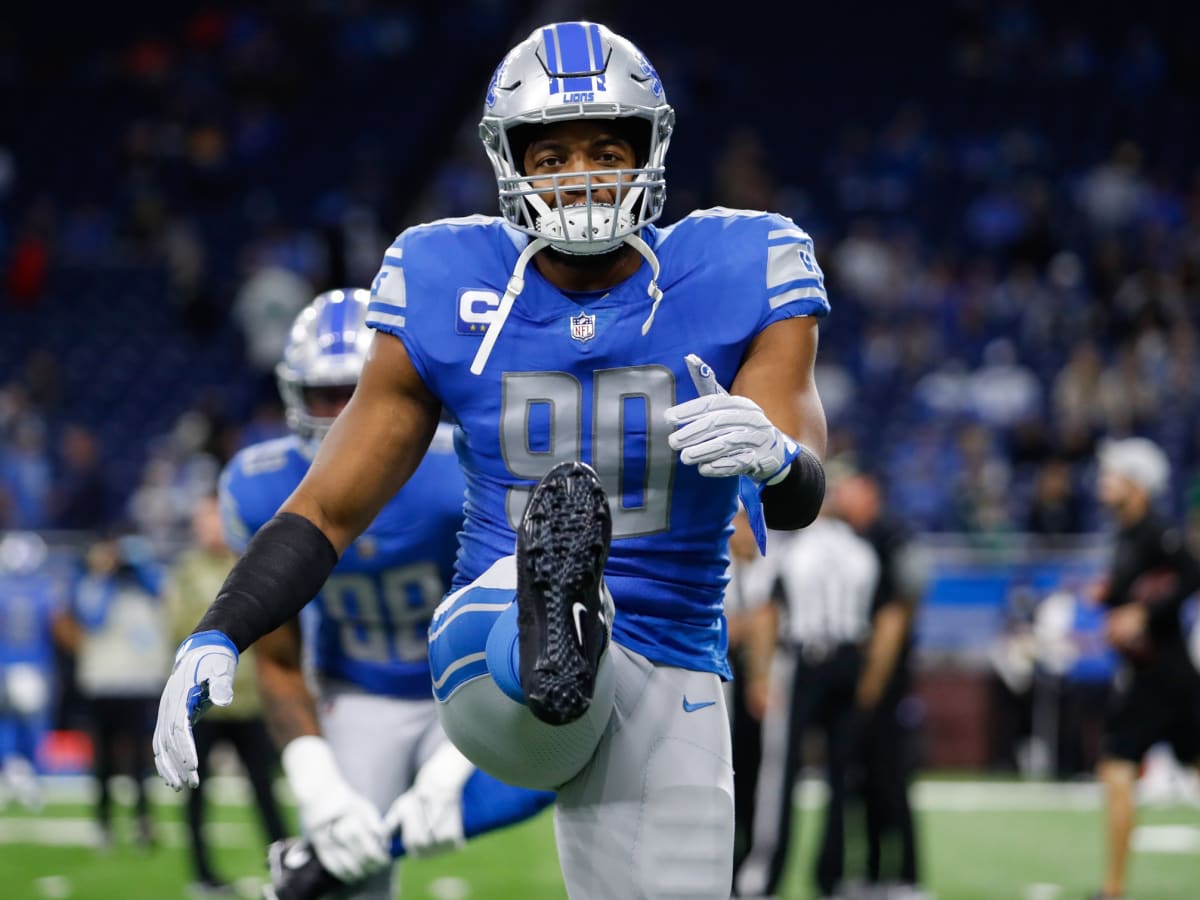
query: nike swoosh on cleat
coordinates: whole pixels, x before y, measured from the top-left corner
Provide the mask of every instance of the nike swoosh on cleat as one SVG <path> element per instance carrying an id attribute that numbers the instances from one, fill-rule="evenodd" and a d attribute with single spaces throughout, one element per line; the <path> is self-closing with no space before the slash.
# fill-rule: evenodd
<path id="1" fill-rule="evenodd" d="M 584 640 L 582 632 L 582 617 L 587 613 L 587 609 L 586 605 L 580 602 L 575 602 L 572 608 L 574 618 L 574 622 L 580 646 L 584 647 Z"/>
<path id="2" fill-rule="evenodd" d="M 289 847 L 283 858 L 284 866 L 290 869 L 300 869 L 311 860 L 311 853 L 305 842 L 296 842 Z"/>
<path id="3" fill-rule="evenodd" d="M 695 703 L 689 703 L 685 694 L 682 703 L 683 709 L 686 713 L 690 713 L 708 707 L 715 705 L 716 701 L 706 701 Z"/>

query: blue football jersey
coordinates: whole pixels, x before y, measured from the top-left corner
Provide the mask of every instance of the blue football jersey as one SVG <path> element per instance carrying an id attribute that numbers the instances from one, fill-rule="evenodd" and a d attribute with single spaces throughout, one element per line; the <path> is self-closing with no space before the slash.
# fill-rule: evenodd
<path id="1" fill-rule="evenodd" d="M 29 663 L 49 671 L 54 665 L 53 619 L 63 604 L 61 585 L 51 575 L 41 572 L 22 574 L 10 573 L 0 574 L 0 664 Z"/>
<path id="2" fill-rule="evenodd" d="M 317 672 L 359 685 L 370 692 L 413 699 L 433 696 L 427 654 L 427 629 L 434 610 L 450 585 L 463 517 L 464 482 L 453 450 L 452 427 L 442 425 L 413 477 L 342 556 L 320 592 L 303 614 L 305 643 Z M 290 436 L 246 447 L 231 460 L 220 479 L 220 501 L 226 542 L 239 553 L 259 527 L 268 521 L 299 483 L 311 464 L 300 439 Z"/>
<path id="3" fill-rule="evenodd" d="M 667 228 L 646 227 L 642 235 L 661 261 L 662 303 L 647 334 L 641 332 L 650 311 L 648 263 L 619 286 L 590 294 L 568 294 L 549 283 L 530 264 L 520 293 L 480 376 L 469 374 L 470 366 L 527 238 L 498 218 L 476 216 L 413 227 L 397 237 L 373 284 L 367 324 L 401 339 L 422 379 L 460 424 L 456 444 L 467 481 L 466 518 L 454 586 L 469 583 L 499 557 L 513 552 L 516 528 L 532 485 L 557 462 L 579 458 L 596 468 L 609 494 L 613 517 L 613 542 L 604 577 L 617 605 L 613 639 L 656 662 L 729 676 L 722 599 L 726 579 L 728 539 L 739 479 L 704 479 L 669 448 L 665 409 L 697 395 L 684 362 L 688 353 L 698 354 L 728 387 L 754 337 L 771 323 L 793 316 L 824 316 L 830 308 L 809 236 L 784 216 L 719 208 L 695 213 Z"/>

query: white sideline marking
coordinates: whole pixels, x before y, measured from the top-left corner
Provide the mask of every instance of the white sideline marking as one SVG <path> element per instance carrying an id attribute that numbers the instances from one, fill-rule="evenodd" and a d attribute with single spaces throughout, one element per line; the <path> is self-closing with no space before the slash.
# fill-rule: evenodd
<path id="1" fill-rule="evenodd" d="M 1140 826 L 1134 829 L 1131 846 L 1134 851 L 1146 853 L 1181 854 L 1200 854 L 1200 828 L 1186 825 L 1160 825 L 1158 826 Z"/>
<path id="2" fill-rule="evenodd" d="M 986 781 L 929 781 L 917 781 L 912 790 L 913 806 L 920 810 L 955 812 L 1088 811 L 1100 810 L 1103 805 L 1102 788 L 1094 782 Z M 797 786 L 796 803 L 805 809 L 818 808 L 824 804 L 826 792 L 824 783 L 817 779 L 806 779 Z M 1140 801 L 1139 806 L 1160 806 L 1200 807 L 1200 802 L 1192 792 L 1182 791 L 1169 800 Z"/>
<path id="3" fill-rule="evenodd" d="M 1053 883 L 1033 883 L 1025 886 L 1024 896 L 1024 900 L 1057 900 L 1062 891 L 1061 886 Z"/>
<path id="4" fill-rule="evenodd" d="M 436 900 L 466 900 L 471 894 L 470 884 L 462 878 L 450 876 L 445 876 L 433 880 L 428 887 L 429 894 Z"/>
<path id="5" fill-rule="evenodd" d="M 54 875 L 35 879 L 34 884 L 39 896 L 53 900 L 62 900 L 71 896 L 72 890 L 70 880 L 63 876 Z"/>
<path id="6" fill-rule="evenodd" d="M 41 777 L 39 781 L 46 803 L 69 804 L 92 804 L 96 801 L 97 787 L 95 779 L 89 775 L 57 775 Z M 205 795 L 208 802 L 218 805 L 241 806 L 251 802 L 253 796 L 248 781 L 241 775 L 215 775 L 205 781 Z M 187 796 L 186 791 L 176 792 L 167 787 L 157 776 L 151 776 L 145 782 L 154 805 L 181 805 Z M 136 785 L 130 776 L 115 776 L 109 783 L 115 803 L 133 806 Z M 274 784 L 276 797 L 281 803 L 292 803 L 292 797 L 285 780 L 280 778 Z"/>
<path id="7" fill-rule="evenodd" d="M 919 809 L 946 811 L 1030 811 L 1053 810 L 1084 811 L 1102 808 L 1102 791 L 1095 782 L 986 781 L 958 781 L 918 780 L 913 789 L 913 803 Z M 96 785 L 91 775 L 76 776 L 48 776 L 40 779 L 46 802 L 53 804 L 90 804 L 95 801 Z M 252 794 L 245 778 L 239 775 L 219 775 L 207 779 L 205 793 L 210 803 L 227 806 L 243 806 L 251 802 Z M 806 809 L 824 804 L 825 788 L 820 778 L 805 778 L 797 787 L 796 802 Z M 147 781 L 153 803 L 157 805 L 177 805 L 183 803 L 186 793 L 172 791 L 155 776 Z M 118 804 L 133 805 L 134 782 L 128 776 L 118 776 L 112 780 L 113 797 Z M 1200 807 L 1200 802 L 1191 791 L 1180 791 L 1174 799 L 1174 805 Z M 289 804 L 293 801 L 284 779 L 275 782 L 275 792 L 281 803 Z M 1168 798 L 1155 798 L 1155 806 Z"/>
<path id="8" fill-rule="evenodd" d="M 0 844 L 15 845 L 66 846 L 98 848 L 101 844 L 100 833 L 94 820 L 81 818 L 61 818 L 50 815 L 39 817 L 0 817 Z M 247 824 L 210 822 L 205 824 L 205 834 L 216 846 L 245 847 L 258 840 L 257 834 Z M 178 822 L 158 822 L 154 825 L 158 843 L 172 848 L 185 846 L 188 840 L 186 825 Z M 118 840 L 133 840 L 118 832 Z"/>

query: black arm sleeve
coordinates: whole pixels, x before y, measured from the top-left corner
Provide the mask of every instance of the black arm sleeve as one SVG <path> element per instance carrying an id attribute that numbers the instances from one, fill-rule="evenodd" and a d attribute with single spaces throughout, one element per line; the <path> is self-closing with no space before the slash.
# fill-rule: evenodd
<path id="1" fill-rule="evenodd" d="M 778 530 L 794 530 L 808 526 L 816 517 L 822 506 L 825 490 L 825 479 L 823 467 L 817 456 L 805 447 L 801 447 L 799 454 L 792 462 L 787 476 L 780 482 L 764 487 L 762 494 L 764 518 L 768 527 Z"/>
<path id="2" fill-rule="evenodd" d="M 228 575 L 220 591 L 193 633 L 215 629 L 228 635 L 239 651 L 243 651 L 261 637 L 293 618 L 318 593 L 339 558 L 337 552 L 323 532 L 307 519 L 293 513 L 279 513 L 265 524 L 250 541 L 244 553 Z"/>

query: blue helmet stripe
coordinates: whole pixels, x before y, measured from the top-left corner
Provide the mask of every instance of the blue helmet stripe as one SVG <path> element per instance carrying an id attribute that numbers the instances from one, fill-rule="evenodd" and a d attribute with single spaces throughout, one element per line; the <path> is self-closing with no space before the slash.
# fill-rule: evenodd
<path id="1" fill-rule="evenodd" d="M 551 75 L 561 79 L 561 90 L 569 92 L 594 90 L 592 77 L 563 77 L 574 74 L 595 72 L 603 65 L 603 57 L 595 57 L 595 49 L 599 44 L 599 36 L 595 26 L 584 27 L 581 23 L 563 23 L 543 29 L 543 40 L 547 66 Z M 559 86 L 552 82 L 552 93 Z"/>
<path id="2" fill-rule="evenodd" d="M 325 306 L 325 320 L 322 330 L 332 340 L 322 349 L 329 354 L 340 354 L 348 352 L 350 349 L 345 340 L 346 315 L 348 307 L 352 301 L 343 294 Z"/>
<path id="3" fill-rule="evenodd" d="M 596 70 L 603 69 L 605 62 L 605 58 L 598 25 L 592 24 L 588 26 L 588 34 L 590 38 L 591 61 L 592 61 L 591 69 Z"/>

